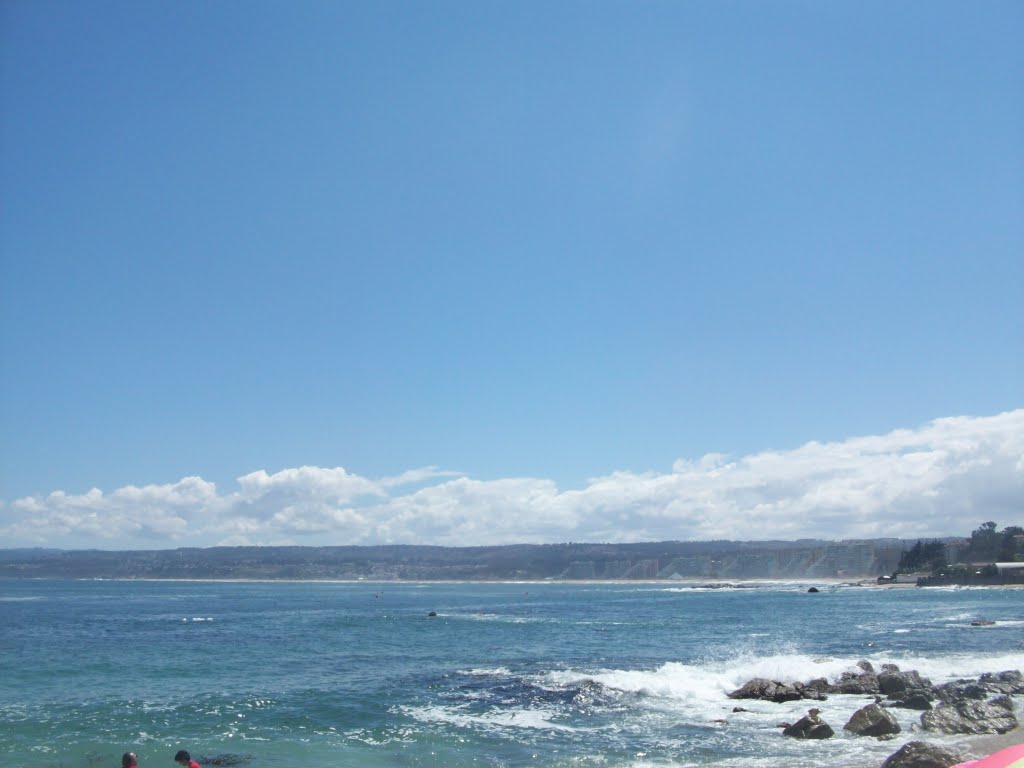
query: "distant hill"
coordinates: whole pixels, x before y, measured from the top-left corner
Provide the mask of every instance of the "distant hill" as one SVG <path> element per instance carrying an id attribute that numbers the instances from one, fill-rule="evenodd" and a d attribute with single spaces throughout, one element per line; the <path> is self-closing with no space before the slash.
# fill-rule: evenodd
<path id="1" fill-rule="evenodd" d="M 10 549 L 0 549 L 0 562 L 9 561 L 24 561 L 36 558 L 49 556 L 61 553 L 61 549 L 33 548 L 14 548 Z"/>
<path id="2" fill-rule="evenodd" d="M 715 579 L 870 577 L 893 572 L 910 543 L 896 538 L 834 542 L 817 540 L 749 542 L 726 541 L 613 544 L 578 543 L 476 547 L 448 547 L 412 545 L 311 547 L 290 546 L 189 548 L 140 551 L 21 549 L 0 550 L 0 578 L 61 578 L 407 580 L 688 579 L 692 578 Z"/>

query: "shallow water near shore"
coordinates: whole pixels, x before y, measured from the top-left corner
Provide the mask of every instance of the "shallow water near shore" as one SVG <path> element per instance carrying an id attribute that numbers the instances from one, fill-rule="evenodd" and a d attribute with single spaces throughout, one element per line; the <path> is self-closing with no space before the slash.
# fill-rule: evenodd
<path id="1" fill-rule="evenodd" d="M 140 766 L 171 765 L 175 750 L 186 747 L 196 756 L 235 755 L 248 765 L 363 766 L 719 766 L 723 768 L 874 766 L 917 734 L 909 732 L 921 713 L 893 709 L 905 731 L 889 743 L 848 735 L 841 728 L 866 700 L 864 696 L 831 696 L 826 702 L 773 703 L 729 700 L 726 694 L 756 675 L 787 681 L 837 677 L 863 659 L 917 670 L 935 682 L 1024 667 L 1024 591 L 1009 589 L 883 589 L 818 583 L 822 593 L 807 594 L 808 584 L 755 582 L 740 588 L 701 589 L 685 583 L 552 584 L 264 583 L 87 581 L 0 581 L 0 749 L 9 764 L 30 768 L 113 766 L 126 749 L 140 753 Z M 777 724 L 797 719 L 816 705 L 837 736 L 822 743 L 782 738 Z M 927 740 L 961 746 L 963 738 L 926 735 Z M 976 618 L 994 620 L 995 626 L 971 627 Z"/>

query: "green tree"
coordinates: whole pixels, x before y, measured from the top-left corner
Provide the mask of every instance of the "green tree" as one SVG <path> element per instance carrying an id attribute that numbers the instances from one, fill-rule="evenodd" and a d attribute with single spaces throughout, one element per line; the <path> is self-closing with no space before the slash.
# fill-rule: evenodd
<path id="1" fill-rule="evenodd" d="M 1019 526 L 1008 526 L 1002 531 L 1000 547 L 998 554 L 998 560 L 1002 562 L 1011 562 L 1020 559 L 1021 540 L 1014 537 L 1024 535 L 1024 530 Z"/>
<path id="2" fill-rule="evenodd" d="M 1002 537 L 997 531 L 997 526 L 995 522 L 990 521 L 984 523 L 971 533 L 970 556 L 973 561 L 992 561 L 997 559 L 1002 543 Z"/>
<path id="3" fill-rule="evenodd" d="M 923 571 L 936 572 L 942 569 L 946 564 L 946 551 L 945 546 L 940 540 L 933 540 L 926 542 L 918 540 L 913 547 L 903 552 L 895 573 L 909 573 L 917 571 Z"/>

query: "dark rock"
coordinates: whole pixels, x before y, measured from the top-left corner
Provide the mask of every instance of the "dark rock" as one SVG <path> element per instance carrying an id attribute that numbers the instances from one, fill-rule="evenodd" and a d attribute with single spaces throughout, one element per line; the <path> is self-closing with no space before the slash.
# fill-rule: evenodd
<path id="1" fill-rule="evenodd" d="M 738 689 L 728 694 L 730 699 L 757 699 L 774 701 L 779 700 L 792 700 L 788 698 L 777 699 L 776 696 L 785 695 L 786 691 L 791 690 L 789 686 L 783 683 L 762 678 L 753 678 Z M 799 698 L 798 695 L 792 698 Z"/>
<path id="2" fill-rule="evenodd" d="M 812 691 L 819 694 L 816 698 L 823 700 L 827 698 L 825 695 L 829 692 L 830 686 L 826 678 L 815 678 L 803 685 L 804 690 L 808 691 Z"/>
<path id="3" fill-rule="evenodd" d="M 832 737 L 834 733 L 833 729 L 819 717 L 820 710 L 811 709 L 806 716 L 784 730 L 783 735 L 799 739 L 824 739 Z"/>
<path id="4" fill-rule="evenodd" d="M 927 711 L 932 709 L 931 700 L 927 694 L 922 692 L 911 692 L 903 698 L 889 701 L 888 706 L 896 708 L 902 708 Z"/>
<path id="5" fill-rule="evenodd" d="M 793 685 L 794 689 L 798 691 L 803 699 L 818 700 L 824 701 L 828 698 L 825 694 L 828 687 L 827 681 L 823 679 L 816 681 L 812 681 L 813 685 L 798 682 Z"/>
<path id="6" fill-rule="evenodd" d="M 997 623 L 995 621 L 983 619 L 978 619 L 970 622 L 970 625 L 976 627 L 993 626 Z"/>
<path id="7" fill-rule="evenodd" d="M 1013 714 L 1015 709 L 1013 701 L 1009 695 L 1003 695 L 989 700 L 988 704 L 991 706 L 998 707 L 1006 710 Z"/>
<path id="8" fill-rule="evenodd" d="M 837 682 L 829 688 L 829 693 L 850 694 L 876 694 L 880 693 L 878 679 L 874 674 L 870 673 L 857 674 L 848 672 L 842 674 Z"/>
<path id="9" fill-rule="evenodd" d="M 873 665 L 867 660 L 862 660 L 857 663 L 857 667 L 866 673 L 874 674 L 875 672 Z"/>
<path id="10" fill-rule="evenodd" d="M 1024 694 L 1024 677 L 1019 670 L 1012 670 L 996 673 L 984 673 L 979 679 L 979 683 L 984 686 L 989 690 L 997 693 L 1010 694 Z"/>
<path id="11" fill-rule="evenodd" d="M 978 681 L 972 680 L 956 680 L 937 686 L 933 689 L 936 696 L 945 703 L 956 703 L 968 700 L 985 700 L 989 694 L 988 689 Z"/>
<path id="12" fill-rule="evenodd" d="M 912 670 L 904 672 L 882 672 L 877 677 L 879 689 L 882 694 L 895 697 L 903 697 L 910 692 L 925 692 L 930 691 L 932 685 L 930 680 L 921 677 L 917 671 Z"/>
<path id="13" fill-rule="evenodd" d="M 436 617 L 437 615 L 438 614 L 434 611 L 430 611 L 427 615 L 429 616 L 427 617 Z"/>
<path id="14" fill-rule="evenodd" d="M 735 713 L 749 712 L 750 710 L 737 706 L 732 709 L 732 712 Z"/>
<path id="15" fill-rule="evenodd" d="M 821 591 L 817 588 L 812 586 L 806 591 L 809 593 L 818 593 Z"/>
<path id="16" fill-rule="evenodd" d="M 878 737 L 900 733 L 902 729 L 892 714 L 876 703 L 868 705 L 855 712 L 843 729 L 859 735 Z"/>
<path id="17" fill-rule="evenodd" d="M 749 681 L 740 688 L 728 694 L 729 699 L 757 699 L 771 701 L 778 703 L 806 698 L 820 698 L 816 691 L 806 689 L 806 687 L 799 683 L 792 685 L 777 681 L 773 681 L 761 678 L 756 678 Z"/>
<path id="18" fill-rule="evenodd" d="M 1013 710 L 1012 701 L 1007 697 L 1000 697 L 989 702 L 966 700 L 953 703 L 942 703 L 933 710 L 923 713 L 921 717 L 922 727 L 928 731 L 935 731 L 947 734 L 966 734 L 1005 733 L 1017 727 L 1018 721 Z"/>
<path id="19" fill-rule="evenodd" d="M 881 673 L 895 673 L 901 671 L 897 665 L 889 663 L 881 664 Z"/>
<path id="20" fill-rule="evenodd" d="M 893 754 L 883 763 L 882 768 L 947 768 L 963 761 L 965 756 L 949 751 L 945 748 L 919 741 L 910 741 Z"/>

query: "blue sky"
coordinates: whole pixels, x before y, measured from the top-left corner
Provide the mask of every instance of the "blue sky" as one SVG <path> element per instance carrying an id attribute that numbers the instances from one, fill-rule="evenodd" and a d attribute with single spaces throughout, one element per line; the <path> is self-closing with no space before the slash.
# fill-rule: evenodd
<path id="1" fill-rule="evenodd" d="M 531 482 L 558 498 L 600 487 L 604 477 L 675 477 L 680 463 L 714 469 L 778 452 L 798 462 L 808 441 L 848 448 L 859 439 L 911 429 L 930 453 L 950 455 L 944 418 L 970 417 L 966 433 L 999 434 L 998 449 L 981 439 L 963 461 L 1006 467 L 996 484 L 1018 515 L 1024 486 L 1019 412 L 1024 394 L 1024 5 L 998 2 L 489 2 L 14 2 L 0 7 L 0 533 L 17 544 L 163 546 L 224 541 L 389 540 L 484 541 L 488 525 L 463 532 L 439 517 L 401 528 L 422 493 L 439 494 L 477 524 Z M 506 539 L 554 540 L 712 533 L 683 491 L 652 502 L 652 515 L 673 513 L 678 528 L 586 523 L 586 513 L 573 506 L 574 525 L 509 530 Z M 278 516 L 281 527 L 201 525 L 248 493 L 261 470 L 271 486 L 287 479 L 300 502 L 262 499 L 261 523 Z M 966 533 L 990 515 L 974 495 L 936 533 Z M 844 534 L 888 532 L 878 500 L 856 508 L 871 521 L 833 529 Z M 166 507 L 188 478 L 218 502 Z M 714 532 L 742 538 L 751 508 L 740 503 Z M 925 487 L 907 518 L 911 534 L 933 514 Z M 54 499 L 76 498 L 95 528 L 69 520 Z M 359 537 L 352 519 L 386 498 L 388 506 Z M 148 500 L 110 506 L 119 491 L 164 489 Z M 319 523 L 284 519 L 309 501 Z M 488 488 L 485 501 L 466 502 L 466 483 Z M 125 530 L 102 538 L 115 517 Z"/>

